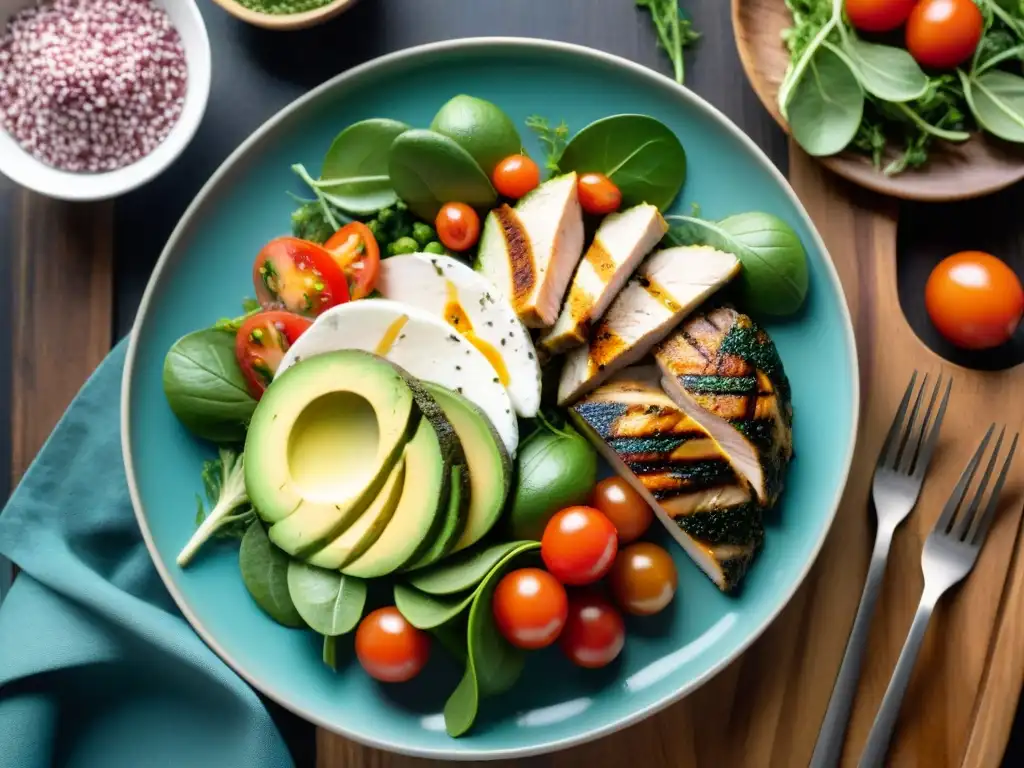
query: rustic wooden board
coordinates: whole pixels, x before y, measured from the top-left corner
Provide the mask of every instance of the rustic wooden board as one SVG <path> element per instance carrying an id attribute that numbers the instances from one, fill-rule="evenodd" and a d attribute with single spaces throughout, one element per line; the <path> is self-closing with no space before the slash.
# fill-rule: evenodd
<path id="1" fill-rule="evenodd" d="M 662 768 L 681 766 L 763 766 L 782 768 L 807 765 L 831 691 L 866 574 L 874 523 L 868 503 L 872 466 L 912 370 L 954 376 L 954 392 L 938 452 L 918 509 L 897 534 L 847 741 L 844 765 L 855 765 L 915 610 L 922 586 L 919 564 L 921 546 L 941 506 L 988 423 L 998 417 L 1015 430 L 1024 426 L 1024 404 L 1019 404 L 1024 370 L 978 374 L 946 363 L 921 344 L 904 319 L 896 288 L 896 207 L 846 184 L 791 146 L 791 180 L 824 237 L 842 278 L 857 331 L 862 393 L 861 430 L 850 482 L 832 532 L 806 584 L 766 634 L 724 672 L 686 699 L 643 723 L 595 743 L 548 756 L 496 764 L 527 768 L 618 768 L 626 764 Z M 1017 461 L 999 519 L 972 577 L 936 610 L 893 744 L 893 766 L 999 766 L 1006 744 L 1024 672 L 1024 558 L 1017 558 L 1024 462 Z M 443 764 L 385 754 L 320 730 L 317 755 L 320 768 L 408 768 Z"/>

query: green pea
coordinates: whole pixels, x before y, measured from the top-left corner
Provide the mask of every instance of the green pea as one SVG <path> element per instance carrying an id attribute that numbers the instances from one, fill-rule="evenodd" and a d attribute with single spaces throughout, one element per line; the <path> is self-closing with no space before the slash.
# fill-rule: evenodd
<path id="1" fill-rule="evenodd" d="M 432 241 L 423 246 L 423 252 L 439 255 L 444 255 L 445 249 L 441 243 L 436 241 Z"/>
<path id="2" fill-rule="evenodd" d="M 415 253 L 419 251 L 420 247 L 416 240 L 410 237 L 400 237 L 391 244 L 394 250 L 394 255 Z"/>
<path id="3" fill-rule="evenodd" d="M 407 212 L 408 208 L 407 204 L 402 200 L 400 199 L 396 202 L 394 207 L 396 211 L 401 212 Z"/>
<path id="4" fill-rule="evenodd" d="M 412 226 L 412 237 L 418 242 L 420 246 L 425 246 L 436 239 L 437 235 L 433 228 L 427 224 L 420 222 L 415 222 Z"/>
<path id="5" fill-rule="evenodd" d="M 367 222 L 366 225 L 375 238 L 379 244 L 381 237 L 381 226 L 378 220 L 372 219 Z"/>
<path id="6" fill-rule="evenodd" d="M 394 222 L 397 217 L 395 211 L 389 208 L 386 208 L 379 211 L 377 215 L 377 220 L 381 226 L 385 227 Z"/>

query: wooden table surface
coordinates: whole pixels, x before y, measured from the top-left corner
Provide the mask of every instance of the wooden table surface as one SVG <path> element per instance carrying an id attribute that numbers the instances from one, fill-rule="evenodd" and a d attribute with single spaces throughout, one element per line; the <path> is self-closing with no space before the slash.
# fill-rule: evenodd
<path id="1" fill-rule="evenodd" d="M 0 377 L 0 463 L 11 470 L 0 474 L 0 493 L 8 494 L 85 378 L 117 339 L 128 333 L 148 277 L 171 229 L 200 186 L 238 143 L 275 111 L 328 77 L 381 54 L 430 41 L 478 35 L 511 35 L 557 39 L 591 46 L 669 72 L 648 20 L 626 0 L 364 0 L 333 23 L 300 33 L 271 33 L 239 24 L 207 0 L 199 0 L 213 47 L 213 80 L 209 107 L 198 134 L 182 157 L 159 179 L 113 203 L 69 204 L 47 200 L 18 189 L 0 176 L 0 319 L 6 318 L 10 333 L 0 334 L 0 359 L 12 360 Z M 1024 273 L 1024 228 L 1019 224 L 1024 195 L 1020 187 L 981 201 L 951 205 L 902 205 L 900 212 L 898 283 L 901 305 L 915 331 L 931 348 L 954 362 L 981 368 L 1003 368 L 1024 360 L 1024 334 L 999 353 L 964 355 L 943 344 L 928 323 L 923 306 L 923 284 L 936 261 L 957 250 L 980 249 L 996 253 Z M 738 123 L 784 171 L 787 167 L 786 141 L 746 84 L 734 47 L 727 0 L 683 0 L 703 38 L 688 64 L 687 84 Z M 313 763 L 312 730 L 285 713 L 275 712 L 301 766 Z M 1018 723 L 1006 754 L 1006 766 L 1024 765 L 1024 724 Z M 335 763 L 368 768 L 364 760 Z M 791 716 L 799 717 L 799 703 L 794 701 Z M 765 764 L 750 754 L 749 765 Z M 683 765 L 684 756 L 665 764 Z"/>

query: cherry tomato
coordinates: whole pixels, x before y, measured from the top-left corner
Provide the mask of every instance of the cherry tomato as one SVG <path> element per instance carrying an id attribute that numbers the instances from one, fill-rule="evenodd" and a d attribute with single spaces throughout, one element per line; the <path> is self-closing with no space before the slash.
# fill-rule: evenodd
<path id="1" fill-rule="evenodd" d="M 875 33 L 895 30 L 906 22 L 917 0 L 845 0 L 845 6 L 846 14 L 851 24 L 858 30 Z"/>
<path id="2" fill-rule="evenodd" d="M 340 228 L 323 246 L 333 257 L 345 274 L 349 282 L 352 300 L 363 298 L 370 294 L 376 285 L 380 265 L 379 246 L 370 229 L 361 222 L 352 222 Z"/>
<path id="3" fill-rule="evenodd" d="M 272 380 L 286 352 L 312 323 L 311 319 L 289 312 L 272 310 L 259 312 L 247 318 L 236 333 L 235 354 L 252 396 L 259 399 Z"/>
<path id="4" fill-rule="evenodd" d="M 316 244 L 293 237 L 280 237 L 266 244 L 255 259 L 253 277 L 257 298 L 264 308 L 282 308 L 296 313 L 315 316 L 329 308 L 349 301 L 349 291 L 344 273 L 327 250 Z"/>
<path id="5" fill-rule="evenodd" d="M 982 37 L 984 22 L 983 15 L 973 0 L 921 0 L 914 7 L 907 23 L 906 34 L 906 45 L 912 55 L 922 66 L 939 69 L 951 69 L 967 61 L 974 53 Z"/>
<path id="6" fill-rule="evenodd" d="M 955 345 L 969 349 L 985 349 L 1001 345 L 1010 339 L 1018 325 L 1024 312 L 1024 290 L 1018 277 L 1006 264 L 990 254 L 974 251 L 966 251 L 947 257 L 934 268 L 926 284 L 925 293 L 926 308 L 933 323 L 942 335 Z"/>
<path id="7" fill-rule="evenodd" d="M 542 535 L 541 556 L 548 570 L 563 584 L 579 586 L 590 584 L 604 576 L 612 566 L 617 550 L 617 531 L 610 519 L 596 509 L 584 506 L 574 506 L 559 511 L 549 520 Z"/>
<path id="8" fill-rule="evenodd" d="M 620 552 L 610 573 L 609 581 L 612 592 L 618 605 L 628 613 L 640 616 L 652 615 L 661 611 L 672 601 L 679 583 L 675 565 L 669 553 L 661 547 L 646 541 L 630 545 Z"/>
<path id="9" fill-rule="evenodd" d="M 371 677 L 382 682 L 405 682 L 416 676 L 426 664 L 430 650 L 430 639 L 427 633 L 412 626 L 394 606 L 377 609 L 363 618 L 357 630 L 355 640 L 355 651 L 360 664 Z"/>
<path id="10" fill-rule="evenodd" d="M 532 159 L 524 155 L 513 155 L 504 159 L 496 166 L 492 176 L 495 189 L 503 196 L 514 199 L 519 199 L 538 186 L 540 182 L 540 169 Z"/>
<path id="11" fill-rule="evenodd" d="M 435 226 L 440 242 L 446 247 L 453 251 L 459 252 L 467 250 L 477 243 L 480 233 L 480 219 L 475 210 L 463 203 L 447 203 L 442 206 L 435 220 Z"/>
<path id="12" fill-rule="evenodd" d="M 512 645 L 528 650 L 534 650 L 546 647 L 556 640 L 564 627 L 568 610 L 568 599 L 565 589 L 549 572 L 536 568 L 524 568 L 510 572 L 501 579 L 495 591 L 492 604 L 496 623 L 501 632 Z"/>
<path id="13" fill-rule="evenodd" d="M 622 197 L 619 189 L 605 174 L 595 173 L 586 173 L 579 177 L 578 184 L 579 201 L 584 211 L 591 214 L 602 215 L 612 213 L 620 207 Z"/>
<path id="14" fill-rule="evenodd" d="M 626 544 L 639 538 L 647 531 L 654 519 L 654 513 L 643 497 L 623 478 L 616 476 L 601 480 L 595 487 L 591 496 L 591 505 L 610 519 L 617 531 L 619 544 Z"/>
<path id="15" fill-rule="evenodd" d="M 593 669 L 607 666 L 620 654 L 625 642 L 625 628 L 622 616 L 606 599 L 595 593 L 589 591 L 570 596 L 568 617 L 560 638 L 560 647 L 572 662 L 581 667 Z"/>

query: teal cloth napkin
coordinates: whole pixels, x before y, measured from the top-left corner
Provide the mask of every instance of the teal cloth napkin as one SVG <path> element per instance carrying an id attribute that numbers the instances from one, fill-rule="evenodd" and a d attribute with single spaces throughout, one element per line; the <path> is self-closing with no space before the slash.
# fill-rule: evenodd
<path id="1" fill-rule="evenodd" d="M 127 343 L 120 343 L 77 395 L 0 516 L 0 551 L 23 569 L 0 608 L 0 767 L 5 768 L 234 768 L 293 766 L 287 747 L 258 696 L 197 637 L 175 607 L 151 562 L 132 511 L 120 452 L 120 386 Z"/>

